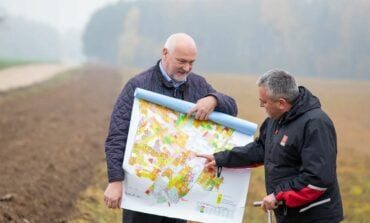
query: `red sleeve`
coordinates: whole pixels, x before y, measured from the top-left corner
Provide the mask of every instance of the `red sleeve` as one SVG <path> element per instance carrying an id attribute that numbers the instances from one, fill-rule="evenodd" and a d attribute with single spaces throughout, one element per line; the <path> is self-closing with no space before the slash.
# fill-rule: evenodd
<path id="1" fill-rule="evenodd" d="M 287 206 L 290 207 L 296 207 L 304 205 L 314 201 L 320 197 L 326 190 L 326 188 L 322 188 L 311 185 L 309 185 L 298 191 L 291 190 L 289 191 L 282 191 L 278 192 L 275 196 L 278 201 L 284 201 Z"/>

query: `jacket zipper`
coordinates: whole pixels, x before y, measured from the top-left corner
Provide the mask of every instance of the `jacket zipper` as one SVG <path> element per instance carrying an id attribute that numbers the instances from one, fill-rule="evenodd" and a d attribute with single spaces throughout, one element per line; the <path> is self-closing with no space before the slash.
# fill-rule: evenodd
<path id="1" fill-rule="evenodd" d="M 176 98 L 177 98 L 177 93 L 178 89 L 176 88 L 175 87 L 173 96 Z"/>

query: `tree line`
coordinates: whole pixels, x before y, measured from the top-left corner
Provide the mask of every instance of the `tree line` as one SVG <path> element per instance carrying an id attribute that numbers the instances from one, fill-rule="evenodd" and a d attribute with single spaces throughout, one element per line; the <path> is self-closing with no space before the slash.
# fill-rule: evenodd
<path id="1" fill-rule="evenodd" d="M 171 0 L 151 1 L 139 0 L 137 1 L 122 1 L 106 6 L 95 13 L 86 27 L 83 37 L 84 54 L 91 59 L 98 60 L 121 66 L 145 67 L 151 65 L 159 58 L 162 45 L 168 35 L 175 32 L 186 32 L 193 36 L 198 44 L 199 54 L 196 66 L 197 70 L 212 72 L 260 73 L 274 67 L 284 68 L 298 74 L 322 76 L 349 77 L 365 78 L 369 76 L 367 71 L 370 66 L 369 60 L 370 56 L 370 31 L 369 26 L 370 4 L 363 1 L 328 0 L 330 1 L 310 0 L 263 1 L 245 0 L 241 1 L 215 0 L 210 1 L 202 0 L 177 1 Z"/>

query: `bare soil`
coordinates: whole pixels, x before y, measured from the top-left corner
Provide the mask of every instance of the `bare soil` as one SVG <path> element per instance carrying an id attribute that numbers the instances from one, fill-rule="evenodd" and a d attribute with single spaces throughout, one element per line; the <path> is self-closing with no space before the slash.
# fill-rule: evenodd
<path id="1" fill-rule="evenodd" d="M 104 162 L 104 142 L 113 104 L 121 87 L 121 79 L 116 71 L 104 68 L 91 67 L 77 70 L 65 80 L 52 81 L 33 87 L 6 93 L 0 94 L 0 222 L 4 223 L 13 222 L 31 223 L 36 222 L 67 222 L 75 213 L 75 202 L 80 193 L 90 184 L 92 179 L 96 174 L 98 163 Z"/>

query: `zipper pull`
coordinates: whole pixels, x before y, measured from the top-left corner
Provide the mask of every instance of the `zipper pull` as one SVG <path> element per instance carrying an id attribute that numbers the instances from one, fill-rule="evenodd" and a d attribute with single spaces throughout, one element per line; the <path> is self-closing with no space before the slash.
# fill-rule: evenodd
<path id="1" fill-rule="evenodd" d="M 287 210 L 288 212 L 287 207 L 284 203 L 283 208 L 284 212 L 284 216 L 288 215 L 287 214 Z"/>
<path id="2" fill-rule="evenodd" d="M 175 87 L 173 96 L 176 98 L 177 96 L 177 87 L 176 89 Z"/>
<path id="3" fill-rule="evenodd" d="M 220 178 L 222 170 L 222 166 L 218 166 L 217 169 L 217 178 Z"/>

